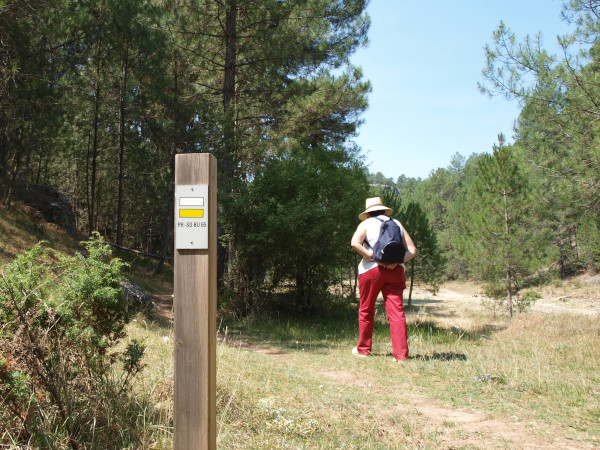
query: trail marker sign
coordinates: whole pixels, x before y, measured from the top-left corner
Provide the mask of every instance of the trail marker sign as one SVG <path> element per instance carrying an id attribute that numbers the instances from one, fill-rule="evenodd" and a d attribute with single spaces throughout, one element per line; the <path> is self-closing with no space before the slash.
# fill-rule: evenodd
<path id="1" fill-rule="evenodd" d="M 175 237 L 175 249 L 208 249 L 208 185 L 203 184 L 201 185 L 177 185 L 175 193 L 175 226 L 176 230 Z"/>

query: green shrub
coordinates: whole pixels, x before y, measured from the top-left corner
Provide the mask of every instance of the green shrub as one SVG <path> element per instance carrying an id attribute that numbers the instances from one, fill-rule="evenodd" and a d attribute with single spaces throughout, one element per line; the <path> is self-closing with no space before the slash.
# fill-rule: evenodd
<path id="1" fill-rule="evenodd" d="M 506 303 L 506 287 L 501 283 L 490 283 L 484 286 L 484 294 L 483 305 L 494 311 L 494 317 L 497 310 L 504 307 Z M 520 313 L 528 311 L 532 308 L 533 304 L 542 297 L 538 292 L 532 290 L 528 290 L 513 296 L 513 304 Z"/>
<path id="2" fill-rule="evenodd" d="M 33 445 L 37 447 L 105 448 L 112 447 L 111 440 L 123 433 L 123 428 L 128 426 L 127 411 L 128 385 L 131 379 L 140 369 L 144 348 L 137 342 L 133 342 L 120 354 L 111 351 L 124 335 L 124 327 L 132 317 L 120 286 L 122 263 L 119 259 L 110 259 L 110 249 L 97 234 L 85 244 L 88 254 L 68 257 L 47 250 L 42 242 L 3 268 L 0 283 L 0 401 L 4 406 L 0 410 L 0 444 Z M 117 362 L 122 363 L 120 378 L 113 376 Z"/>
<path id="3" fill-rule="evenodd" d="M 530 310 L 533 306 L 536 301 L 542 298 L 541 294 L 533 290 L 529 290 L 522 293 L 519 297 L 517 303 L 518 308 L 519 312 L 524 312 Z"/>

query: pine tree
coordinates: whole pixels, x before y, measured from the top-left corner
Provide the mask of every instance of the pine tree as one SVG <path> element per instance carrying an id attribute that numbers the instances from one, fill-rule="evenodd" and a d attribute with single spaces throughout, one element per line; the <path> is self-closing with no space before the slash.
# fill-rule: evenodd
<path id="1" fill-rule="evenodd" d="M 426 215 L 418 203 L 414 202 L 410 202 L 402 212 L 401 217 L 402 224 L 408 231 L 417 249 L 417 256 L 410 261 L 407 265 L 407 277 L 410 281 L 408 304 L 411 305 L 413 287 L 416 280 L 430 286 L 432 291 L 436 292 L 443 275 L 444 263 L 435 232 L 430 225 Z"/>
<path id="2" fill-rule="evenodd" d="M 571 32 L 556 39 L 561 51 L 555 55 L 544 49 L 541 34 L 534 37 L 527 36 L 520 41 L 503 22 L 496 31 L 492 44 L 486 47 L 487 63 L 483 73 L 487 83 L 480 86 L 482 91 L 490 95 L 502 95 L 509 99 L 516 99 L 524 106 L 517 125 L 518 139 L 526 161 L 535 171 L 534 175 L 547 193 L 545 210 L 549 212 L 544 219 L 556 237 L 552 244 L 559 249 L 559 261 L 562 276 L 566 276 L 579 268 L 582 262 L 574 249 L 585 249 L 588 242 L 578 237 L 578 230 L 592 219 L 596 228 L 600 222 L 600 157 L 597 118 L 600 113 L 598 78 L 600 67 L 600 4 L 596 1 L 573 0 L 564 3 L 562 14 L 567 23 L 573 27 Z M 594 269 L 594 261 L 587 263 L 588 268 Z"/>
<path id="3" fill-rule="evenodd" d="M 226 262 L 231 269 L 235 264 L 237 229 L 246 228 L 232 204 L 235 197 L 242 196 L 264 161 L 291 148 L 304 148 L 307 152 L 324 144 L 333 147 L 352 134 L 359 122 L 356 113 L 366 107 L 365 96 L 369 86 L 359 81 L 360 72 L 349 69 L 345 75 L 335 77 L 330 74 L 329 69 L 342 69 L 349 66 L 349 55 L 365 41 L 369 22 L 364 12 L 366 5 L 365 0 L 281 2 L 277 0 L 227 0 L 226 2 L 208 1 L 196 7 L 188 5 L 189 17 L 202 17 L 202 27 L 193 27 L 193 21 L 181 29 L 181 34 L 190 38 L 184 49 L 197 55 L 197 69 L 203 76 L 199 82 L 214 102 L 212 106 L 214 122 L 211 126 L 219 138 L 211 147 L 219 162 L 219 192 L 221 233 L 227 246 L 219 254 L 219 273 L 224 275 Z"/>
<path id="4" fill-rule="evenodd" d="M 530 263 L 536 258 L 534 243 L 527 224 L 528 212 L 531 202 L 531 192 L 526 179 L 516 159 L 513 147 L 505 145 L 503 135 L 499 135 L 499 143 L 493 147 L 492 154 L 484 154 L 479 162 L 480 173 L 472 189 L 463 213 L 463 226 L 467 232 L 463 238 L 467 240 L 466 246 L 470 251 L 471 270 L 492 285 L 502 283 L 507 303 L 507 315 L 512 318 L 513 310 L 513 301 L 522 281 L 529 273 L 532 267 Z"/>

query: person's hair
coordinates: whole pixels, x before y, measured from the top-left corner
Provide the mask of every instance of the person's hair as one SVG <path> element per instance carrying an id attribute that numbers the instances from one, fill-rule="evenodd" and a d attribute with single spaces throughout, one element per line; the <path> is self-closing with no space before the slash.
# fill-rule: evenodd
<path id="1" fill-rule="evenodd" d="M 376 210 L 368 213 L 369 215 L 369 217 L 373 217 L 381 215 L 385 215 L 386 210 Z"/>

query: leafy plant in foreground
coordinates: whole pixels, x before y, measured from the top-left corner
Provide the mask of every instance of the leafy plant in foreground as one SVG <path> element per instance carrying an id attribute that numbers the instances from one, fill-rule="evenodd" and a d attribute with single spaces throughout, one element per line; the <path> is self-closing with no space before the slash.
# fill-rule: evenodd
<path id="1" fill-rule="evenodd" d="M 120 273 L 124 264 L 118 259 L 110 259 L 110 250 L 97 233 L 86 245 L 88 255 L 65 256 L 51 253 L 40 243 L 5 267 L 0 277 L 0 401 L 4 406 L 0 412 L 0 436 L 11 443 L 57 448 L 69 446 L 73 448 L 104 446 L 127 426 L 123 404 L 131 377 L 140 370 L 143 347 L 137 341 L 130 344 L 120 356 L 110 351 L 124 335 L 124 328 L 131 316 L 120 286 Z M 113 377 L 114 363 L 123 362 L 123 377 Z"/>

